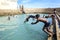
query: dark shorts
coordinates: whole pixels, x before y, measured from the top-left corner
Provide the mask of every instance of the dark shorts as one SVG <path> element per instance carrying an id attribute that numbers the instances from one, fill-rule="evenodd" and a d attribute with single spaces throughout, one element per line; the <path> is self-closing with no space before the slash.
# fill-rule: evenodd
<path id="1" fill-rule="evenodd" d="M 60 27 L 60 20 L 59 22 L 59 29 Z"/>
<path id="2" fill-rule="evenodd" d="M 45 23 L 44 27 L 49 27 L 50 26 L 50 22 L 46 22 L 48 23 Z"/>

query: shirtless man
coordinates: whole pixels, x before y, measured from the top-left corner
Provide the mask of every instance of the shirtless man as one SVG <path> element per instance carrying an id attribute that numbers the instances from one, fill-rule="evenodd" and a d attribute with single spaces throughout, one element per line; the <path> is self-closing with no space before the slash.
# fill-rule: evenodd
<path id="1" fill-rule="evenodd" d="M 53 35 L 53 32 L 52 32 L 49 30 L 49 27 L 50 27 L 50 22 L 48 22 L 48 20 L 46 18 L 41 18 L 41 17 L 39 17 L 39 14 L 36 15 L 37 16 L 31 17 L 31 18 L 34 18 L 37 19 L 36 22 L 32 22 L 31 24 L 37 24 L 38 22 L 43 22 L 45 25 L 44 24 L 43 31 L 49 35 L 49 37 Z M 26 19 L 29 19 L 30 16 L 27 18 Z M 51 33 L 51 34 L 48 33 Z M 27 22 L 27 21 L 26 21 Z M 52 35 L 51 34 L 52 34 Z"/>
<path id="2" fill-rule="evenodd" d="M 55 9 L 54 8 L 54 13 L 59 25 L 59 29 L 60 27 L 60 17 L 57 15 L 59 14 L 57 10 Z"/>

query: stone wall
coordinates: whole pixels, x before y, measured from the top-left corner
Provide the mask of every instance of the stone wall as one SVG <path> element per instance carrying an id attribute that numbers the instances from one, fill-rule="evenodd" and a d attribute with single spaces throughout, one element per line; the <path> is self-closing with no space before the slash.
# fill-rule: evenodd
<path id="1" fill-rule="evenodd" d="M 25 8 L 27 9 L 24 9 L 26 13 L 50 13 L 48 14 L 53 13 L 53 10 L 56 9 L 60 14 L 60 8 Z"/>
<path id="2" fill-rule="evenodd" d="M 56 9 L 56 12 L 57 10 L 60 15 L 60 8 L 24 8 L 25 13 L 46 13 L 50 14 L 53 13 L 53 9 Z M 0 15 L 13 15 L 18 14 L 22 14 L 22 13 L 19 9 L 17 10 L 1 10 L 0 8 Z"/>

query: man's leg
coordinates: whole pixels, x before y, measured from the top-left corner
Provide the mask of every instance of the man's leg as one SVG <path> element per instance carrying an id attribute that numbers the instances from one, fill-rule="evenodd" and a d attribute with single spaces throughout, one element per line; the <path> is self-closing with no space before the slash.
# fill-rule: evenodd
<path id="1" fill-rule="evenodd" d="M 48 32 L 52 34 L 55 34 L 51 31 L 50 31 L 48 27 L 46 28 L 47 32 Z"/>
<path id="2" fill-rule="evenodd" d="M 45 32 L 46 27 L 42 27 L 44 28 L 42 29 L 46 34 L 50 35 L 46 30 Z"/>

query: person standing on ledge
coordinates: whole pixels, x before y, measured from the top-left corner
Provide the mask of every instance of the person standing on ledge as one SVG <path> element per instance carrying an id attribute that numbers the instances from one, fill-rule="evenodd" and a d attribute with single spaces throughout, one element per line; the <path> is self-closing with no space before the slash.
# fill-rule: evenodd
<path id="1" fill-rule="evenodd" d="M 49 35 L 49 37 L 53 35 L 54 33 L 49 30 L 50 24 L 50 22 L 45 18 L 41 18 L 39 14 L 37 14 L 33 17 L 30 18 L 34 18 L 37 19 L 36 22 L 32 22 L 31 24 L 34 25 L 32 24 L 37 24 L 39 22 L 43 22 L 44 24 L 44 26 L 42 30 Z M 26 18 L 26 20 L 27 18 L 26 23 L 27 21 L 30 17 L 30 16 Z M 46 30 L 45 31 L 45 29 L 46 29 Z M 51 33 L 51 34 L 50 35 L 50 33 Z"/>
<path id="2" fill-rule="evenodd" d="M 57 14 L 59 13 L 55 10 L 57 9 L 54 9 L 54 13 L 57 20 L 58 20 L 59 27 L 60 29 L 60 18 Z"/>

